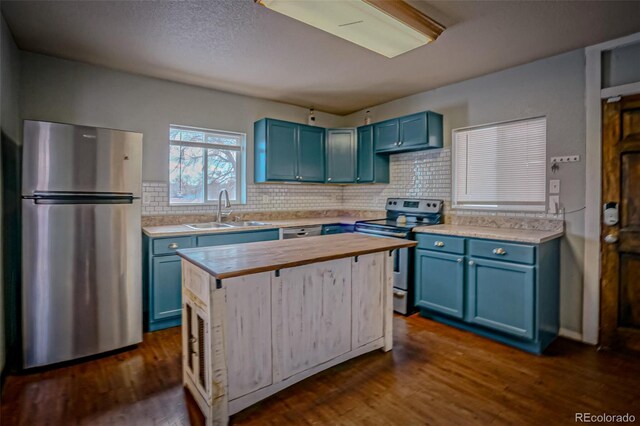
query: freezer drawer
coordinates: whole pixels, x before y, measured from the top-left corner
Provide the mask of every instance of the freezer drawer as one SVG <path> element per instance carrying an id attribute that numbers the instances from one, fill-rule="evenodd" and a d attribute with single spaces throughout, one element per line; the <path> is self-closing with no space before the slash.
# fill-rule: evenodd
<path id="1" fill-rule="evenodd" d="M 136 197 L 141 197 L 142 134 L 138 133 L 82 126 L 26 120 L 24 125 L 23 172 L 22 195 L 29 196 L 37 192 L 111 193 L 128 193 Z"/>
<path id="2" fill-rule="evenodd" d="M 140 200 L 119 204 L 38 204 L 36 200 L 24 199 L 22 203 L 23 218 L 22 303 L 23 362 L 25 368 L 50 364 L 99 353 L 135 344 L 142 340 L 142 306 L 140 216 Z"/>

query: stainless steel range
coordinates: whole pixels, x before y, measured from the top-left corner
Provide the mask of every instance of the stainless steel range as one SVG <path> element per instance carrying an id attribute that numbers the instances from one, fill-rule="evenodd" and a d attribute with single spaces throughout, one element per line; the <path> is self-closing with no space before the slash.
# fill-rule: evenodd
<path id="1" fill-rule="evenodd" d="M 386 219 L 362 221 L 356 223 L 355 232 L 388 237 L 413 239 L 413 228 L 419 226 L 434 225 L 442 222 L 442 214 L 443 200 L 388 198 L 386 205 Z M 407 248 L 394 251 L 394 311 L 407 315 L 414 311 L 414 249 Z"/>

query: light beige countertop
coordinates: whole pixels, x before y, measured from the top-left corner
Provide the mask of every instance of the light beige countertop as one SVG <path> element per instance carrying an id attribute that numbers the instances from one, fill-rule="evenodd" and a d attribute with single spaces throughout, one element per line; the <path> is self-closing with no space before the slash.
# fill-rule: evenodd
<path id="1" fill-rule="evenodd" d="M 352 225 L 357 221 L 371 219 L 366 217 L 356 217 L 341 216 L 337 217 L 298 218 L 274 220 L 258 220 L 266 225 L 254 226 L 239 226 L 211 229 L 193 229 L 188 227 L 183 224 L 179 225 L 146 226 L 142 228 L 143 233 L 151 238 L 163 237 L 211 234 L 249 231 L 254 230 L 276 229 L 283 228 L 310 226 L 314 225 L 339 224 Z M 382 218 L 385 213 L 381 213 Z"/>
<path id="2" fill-rule="evenodd" d="M 468 237 L 517 242 L 536 244 L 540 244 L 562 236 L 564 232 L 560 230 L 553 231 L 524 229 L 500 228 L 481 226 L 442 224 L 444 225 L 422 226 L 414 228 L 414 232 L 418 233 L 422 233 Z"/>
<path id="3" fill-rule="evenodd" d="M 310 237 L 302 239 L 279 240 L 220 246 L 184 249 L 176 251 L 181 257 L 201 268 L 217 279 L 222 279 L 299 266 L 308 264 L 414 246 L 418 244 L 414 241 L 397 238 L 389 238 L 350 233 Z"/>

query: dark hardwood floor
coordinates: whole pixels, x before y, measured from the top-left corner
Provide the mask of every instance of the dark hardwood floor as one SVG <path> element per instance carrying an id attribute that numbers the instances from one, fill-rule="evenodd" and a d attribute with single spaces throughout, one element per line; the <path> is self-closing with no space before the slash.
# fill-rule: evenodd
<path id="1" fill-rule="evenodd" d="M 632 413 L 640 423 L 640 357 L 631 353 L 598 352 L 592 347 L 562 339 L 555 342 L 544 356 L 531 355 L 486 339 L 416 316 L 408 318 L 395 317 L 394 350 L 388 353 L 373 352 L 318 374 L 232 417 L 232 424 L 396 425 L 503 424 L 574 424 L 574 413 Z M 136 349 L 87 362 L 36 373 L 8 377 L 2 394 L 1 425 L 163 425 L 200 424 L 202 420 L 193 402 L 186 396 L 181 384 L 180 349 L 180 328 L 145 334 L 145 341 Z"/>

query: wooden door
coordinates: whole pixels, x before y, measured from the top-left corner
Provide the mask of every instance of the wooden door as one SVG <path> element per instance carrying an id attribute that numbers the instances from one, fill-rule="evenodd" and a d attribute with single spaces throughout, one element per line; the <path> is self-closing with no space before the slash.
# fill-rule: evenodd
<path id="1" fill-rule="evenodd" d="M 604 208 L 602 211 L 601 282 L 600 337 L 600 346 L 613 347 L 617 346 L 640 350 L 640 94 L 602 103 L 603 104 L 602 203 L 617 203 L 619 210 L 619 222 L 608 226 L 604 221 Z"/>

